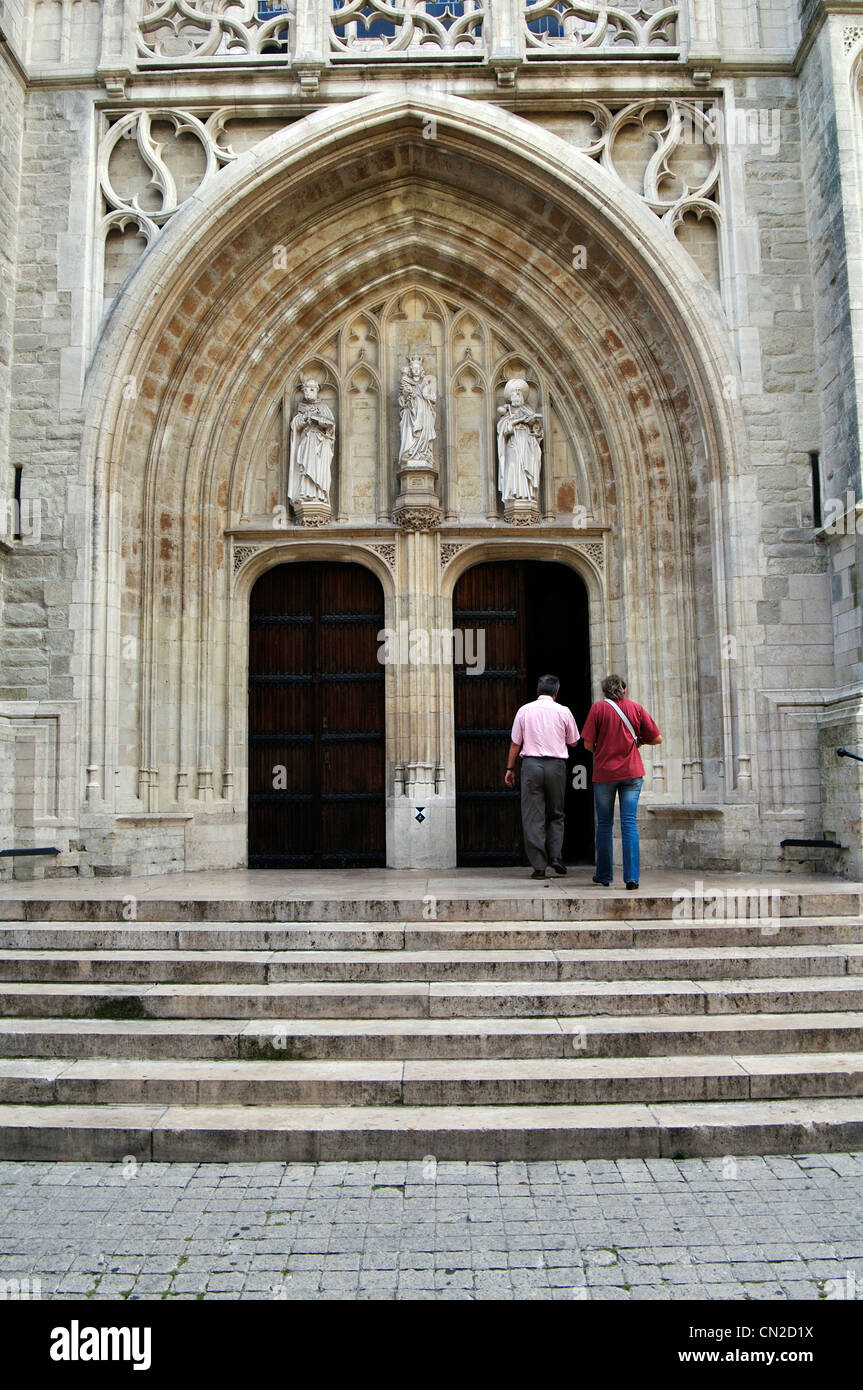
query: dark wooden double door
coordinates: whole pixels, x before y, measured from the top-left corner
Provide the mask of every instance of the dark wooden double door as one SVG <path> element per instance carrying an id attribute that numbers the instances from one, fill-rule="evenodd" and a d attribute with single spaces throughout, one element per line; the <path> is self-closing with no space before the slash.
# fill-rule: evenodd
<path id="1" fill-rule="evenodd" d="M 249 691 L 249 867 L 280 869 L 385 865 L 385 758 L 384 667 L 378 660 L 378 633 L 385 623 L 382 586 L 371 572 L 356 564 L 319 562 L 282 565 L 269 570 L 254 586 L 250 604 Z M 518 793 L 503 788 L 503 777 L 513 717 L 518 706 L 534 697 L 538 677 L 550 670 L 562 680 L 559 699 L 571 707 L 580 726 L 590 705 L 587 593 L 581 580 L 570 568 L 549 562 L 511 561 L 478 565 L 461 576 L 454 595 L 453 627 L 484 633 L 484 671 L 479 670 L 476 639 L 466 647 L 475 668 L 454 667 L 457 836 L 459 864 L 488 866 L 524 863 Z M 590 759 L 580 744 L 570 764 L 564 856 L 568 862 L 589 862 L 593 852 L 593 804 L 589 783 Z M 587 767 L 587 790 L 575 790 L 570 783 L 573 764 Z"/>
<path id="2" fill-rule="evenodd" d="M 485 670 L 472 672 L 465 665 L 454 669 L 457 853 L 459 865 L 495 866 L 524 864 L 519 790 L 506 790 L 503 781 L 513 719 L 519 706 L 536 697 L 537 678 L 550 672 L 562 681 L 558 700 L 571 708 L 581 728 L 591 703 L 588 596 L 584 583 L 571 568 L 554 562 L 514 561 L 481 564 L 463 573 L 456 586 L 453 602 L 453 627 L 485 632 Z M 594 852 L 593 796 L 590 784 L 591 760 L 580 741 L 568 765 L 564 859 L 570 863 L 590 863 Z M 586 788 L 573 786 L 573 770 L 579 766 L 585 769 Z"/>
<path id="3" fill-rule="evenodd" d="M 377 660 L 379 631 L 384 625 L 383 595 L 378 579 L 362 566 L 344 563 L 297 563 L 278 566 L 263 574 L 253 589 L 250 606 L 249 712 L 249 866 L 255 868 L 295 868 L 381 866 L 385 864 L 385 823 L 384 666 Z"/>

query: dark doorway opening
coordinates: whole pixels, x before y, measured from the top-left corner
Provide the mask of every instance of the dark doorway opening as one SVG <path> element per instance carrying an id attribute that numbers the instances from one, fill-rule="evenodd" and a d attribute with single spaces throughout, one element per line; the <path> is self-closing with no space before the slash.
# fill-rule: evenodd
<path id="1" fill-rule="evenodd" d="M 519 790 L 510 791 L 502 785 L 512 723 L 517 707 L 535 698 L 538 677 L 551 672 L 562 681 L 558 700 L 571 708 L 580 729 L 591 705 L 588 592 L 583 580 L 572 568 L 556 562 L 517 560 L 485 563 L 466 571 L 457 583 L 453 599 L 453 628 L 482 630 L 485 634 L 484 672 L 463 665 L 454 667 L 457 857 L 459 865 L 526 865 L 522 841 Z M 563 858 L 568 864 L 592 863 L 594 852 L 594 822 L 590 756 L 580 741 L 569 761 Z"/>
<path id="2" fill-rule="evenodd" d="M 357 564 L 320 562 L 280 565 L 266 572 L 255 584 L 250 600 L 248 862 L 250 868 L 295 868 L 383 866 L 385 862 L 385 822 L 384 669 L 378 660 L 378 633 L 385 623 L 382 587 L 372 572 Z"/>

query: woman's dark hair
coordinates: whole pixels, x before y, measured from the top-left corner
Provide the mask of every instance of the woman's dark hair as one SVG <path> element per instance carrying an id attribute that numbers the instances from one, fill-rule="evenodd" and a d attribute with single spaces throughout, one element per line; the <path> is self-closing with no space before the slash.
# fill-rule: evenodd
<path id="1" fill-rule="evenodd" d="M 626 682 L 624 678 L 618 674 L 609 674 L 601 683 L 602 692 L 604 696 L 612 700 L 618 700 L 624 696 L 626 689 Z"/>

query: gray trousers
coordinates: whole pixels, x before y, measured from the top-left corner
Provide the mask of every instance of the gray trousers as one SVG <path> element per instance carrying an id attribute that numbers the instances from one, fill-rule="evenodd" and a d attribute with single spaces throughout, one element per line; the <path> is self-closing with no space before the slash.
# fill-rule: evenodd
<path id="1" fill-rule="evenodd" d="M 532 867 L 537 870 L 545 869 L 550 862 L 559 860 L 562 852 L 564 829 L 564 807 L 567 763 L 565 759 L 530 757 L 521 757 L 521 807 L 524 839 L 527 856 Z"/>

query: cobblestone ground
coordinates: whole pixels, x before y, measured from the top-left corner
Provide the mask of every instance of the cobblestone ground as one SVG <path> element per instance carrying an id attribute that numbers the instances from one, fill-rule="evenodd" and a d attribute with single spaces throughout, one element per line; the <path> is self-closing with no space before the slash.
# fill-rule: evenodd
<path id="1" fill-rule="evenodd" d="M 0 1279 L 11 1297 L 15 1279 L 39 1280 L 41 1298 L 334 1299 L 809 1299 L 855 1297 L 863 1294 L 863 1153 L 741 1159 L 503 1163 L 395 1162 L 296 1164 L 192 1164 L 0 1163 Z"/>

